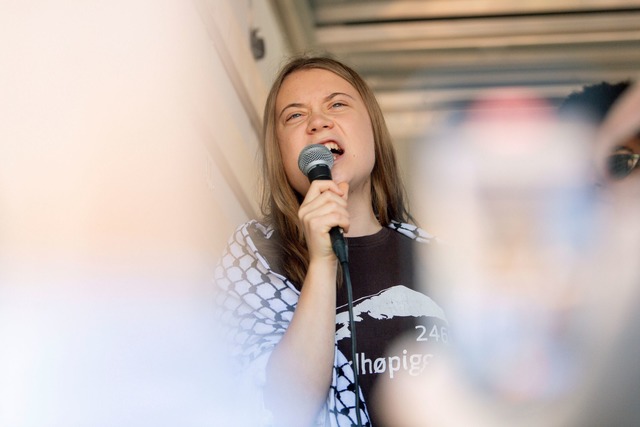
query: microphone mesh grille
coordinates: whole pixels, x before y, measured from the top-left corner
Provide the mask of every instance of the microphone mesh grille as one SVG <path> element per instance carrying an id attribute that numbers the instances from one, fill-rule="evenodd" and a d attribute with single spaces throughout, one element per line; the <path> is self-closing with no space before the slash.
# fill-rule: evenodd
<path id="1" fill-rule="evenodd" d="M 307 176 L 309 171 L 314 167 L 320 164 L 322 164 L 332 168 L 333 164 L 333 155 L 329 149 L 320 144 L 313 144 L 305 147 L 301 152 L 298 159 L 298 165 L 301 171 Z"/>

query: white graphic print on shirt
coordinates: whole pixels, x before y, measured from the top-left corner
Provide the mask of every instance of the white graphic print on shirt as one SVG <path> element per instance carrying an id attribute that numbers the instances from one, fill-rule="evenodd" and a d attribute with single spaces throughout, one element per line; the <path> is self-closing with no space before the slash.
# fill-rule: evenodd
<path id="1" fill-rule="evenodd" d="M 354 301 L 353 313 L 355 323 L 394 320 L 413 321 L 415 330 L 415 341 L 419 343 L 434 342 L 438 344 L 447 344 L 447 321 L 443 311 L 430 297 L 401 285 L 396 285 L 375 295 L 364 297 Z M 368 356 L 363 350 L 356 354 L 360 374 L 381 374 L 386 372 L 391 379 L 398 370 L 405 370 L 411 375 L 417 375 L 424 369 L 433 355 L 429 352 L 415 353 L 415 346 L 413 350 L 403 349 L 400 353 L 384 356 L 378 355 Z M 349 313 L 346 305 L 339 307 L 336 319 L 337 330 L 336 335 L 336 341 L 340 341 L 351 337 L 349 326 Z"/>

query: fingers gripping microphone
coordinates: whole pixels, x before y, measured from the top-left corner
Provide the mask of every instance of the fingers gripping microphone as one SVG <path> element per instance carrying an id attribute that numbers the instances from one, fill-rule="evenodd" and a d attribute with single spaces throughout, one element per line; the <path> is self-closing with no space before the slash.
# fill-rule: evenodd
<path id="1" fill-rule="evenodd" d="M 301 152 L 298 159 L 298 166 L 305 176 L 307 176 L 310 182 L 317 180 L 331 180 L 331 169 L 333 165 L 333 156 L 330 150 L 321 144 L 312 144 L 304 148 Z M 343 230 L 339 227 L 335 226 L 329 231 L 333 249 L 340 263 L 344 263 L 348 261 L 348 255 L 346 243 L 343 236 Z"/>

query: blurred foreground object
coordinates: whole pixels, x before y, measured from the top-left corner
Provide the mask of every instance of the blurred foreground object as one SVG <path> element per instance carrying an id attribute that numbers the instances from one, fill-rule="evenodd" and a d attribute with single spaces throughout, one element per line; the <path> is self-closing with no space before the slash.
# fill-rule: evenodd
<path id="1" fill-rule="evenodd" d="M 112 2 L 3 2 L 0 24 L 4 60 L 0 72 L 0 242 L 0 425 L 4 427 L 61 427 L 254 425 L 233 406 L 240 391 L 226 373 L 227 361 L 216 338 L 212 312 L 213 298 L 211 281 L 217 222 L 210 189 L 205 178 L 206 135 L 196 124 L 219 92 L 211 82 L 210 41 L 199 16 L 188 2 L 140 0 Z"/>
<path id="2" fill-rule="evenodd" d="M 424 255 L 422 275 L 427 286 L 435 290 L 449 316 L 451 328 L 451 354 L 425 376 L 388 383 L 385 396 L 389 404 L 388 420 L 397 426 L 552 426 L 585 425 L 578 415 L 584 412 L 585 397 L 591 390 L 592 372 L 602 354 L 602 346 L 610 344 L 621 323 L 620 313 L 636 270 L 616 258 L 631 254 L 630 247 L 611 230 L 619 225 L 600 204 L 591 177 L 593 128 L 558 121 L 551 106 L 533 93 L 512 89 L 487 93 L 444 127 L 436 140 L 427 142 L 423 151 L 417 157 L 413 199 L 419 203 L 418 219 L 450 245 L 449 250 Z"/>

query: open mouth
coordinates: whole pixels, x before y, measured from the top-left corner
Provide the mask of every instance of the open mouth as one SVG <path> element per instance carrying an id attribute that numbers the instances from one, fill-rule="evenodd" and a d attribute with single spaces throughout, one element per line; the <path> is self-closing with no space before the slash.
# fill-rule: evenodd
<path id="1" fill-rule="evenodd" d="M 330 150 L 334 157 L 334 160 L 341 155 L 344 154 L 344 150 L 337 144 L 334 142 L 327 142 L 323 144 L 323 145 Z"/>

